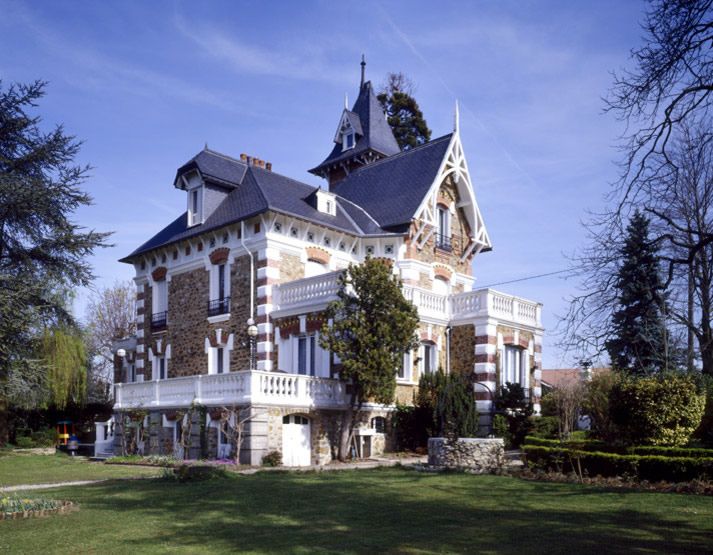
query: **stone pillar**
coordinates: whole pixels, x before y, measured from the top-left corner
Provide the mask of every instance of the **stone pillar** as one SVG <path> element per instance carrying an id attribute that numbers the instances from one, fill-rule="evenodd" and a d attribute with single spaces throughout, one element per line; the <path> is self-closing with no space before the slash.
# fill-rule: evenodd
<path id="1" fill-rule="evenodd" d="M 496 362 L 497 358 L 497 325 L 493 322 L 489 322 L 475 325 L 475 361 L 474 368 L 475 378 L 476 404 L 480 417 L 479 425 L 481 433 L 488 433 L 492 424 L 493 401 L 497 386 Z"/>
<path id="2" fill-rule="evenodd" d="M 151 411 L 149 414 L 149 434 L 147 454 L 154 455 L 160 455 L 160 432 L 162 425 L 162 417 L 160 412 L 156 411 Z"/>
<path id="3" fill-rule="evenodd" d="M 248 410 L 251 417 L 244 425 L 240 460 L 241 464 L 258 465 L 262 464 L 262 459 L 268 452 L 268 411 L 267 407 L 251 406 L 242 413 L 245 414 Z"/>

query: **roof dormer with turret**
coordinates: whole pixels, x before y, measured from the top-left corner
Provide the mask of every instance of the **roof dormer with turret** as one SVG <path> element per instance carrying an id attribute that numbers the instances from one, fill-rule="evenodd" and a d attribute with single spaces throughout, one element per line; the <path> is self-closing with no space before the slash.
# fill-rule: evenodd
<path id="1" fill-rule="evenodd" d="M 346 102 L 333 141 L 335 145 L 324 161 L 309 171 L 314 174 L 327 179 L 330 187 L 343 179 L 356 169 L 385 157 L 399 153 L 401 150 L 386 119 L 385 111 L 376 96 L 371 81 L 365 81 L 365 62 L 362 56 L 361 69 L 361 80 L 359 94 L 351 110 Z"/>

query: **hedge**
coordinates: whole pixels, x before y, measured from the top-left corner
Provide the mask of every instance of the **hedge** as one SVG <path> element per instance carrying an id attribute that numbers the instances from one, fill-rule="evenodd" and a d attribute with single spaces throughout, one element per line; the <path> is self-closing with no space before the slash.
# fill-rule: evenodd
<path id="1" fill-rule="evenodd" d="M 713 449 L 677 447 L 653 446 L 620 447 L 609 445 L 604 442 L 597 440 L 572 440 L 564 441 L 547 439 L 531 436 L 525 437 L 525 445 L 530 445 L 555 448 L 559 448 L 576 449 L 589 452 L 594 451 L 623 454 L 638 455 L 649 455 L 673 457 L 682 457 L 687 458 L 694 457 L 713 458 Z"/>
<path id="2" fill-rule="evenodd" d="M 580 471 L 590 476 L 635 476 L 642 480 L 655 481 L 682 482 L 697 479 L 713 479 L 713 457 L 675 457 L 671 456 L 622 454 L 528 445 L 524 445 L 523 449 L 528 467 L 543 470 L 553 470 L 565 472 Z"/>

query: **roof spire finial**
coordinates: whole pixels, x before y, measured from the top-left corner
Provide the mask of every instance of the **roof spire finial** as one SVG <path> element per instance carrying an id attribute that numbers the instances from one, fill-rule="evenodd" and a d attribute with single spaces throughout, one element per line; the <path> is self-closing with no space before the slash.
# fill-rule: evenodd
<path id="1" fill-rule="evenodd" d="M 208 143 L 209 142 L 205 141 L 204 148 L 204 150 L 208 150 Z"/>
<path id="2" fill-rule="evenodd" d="M 344 105 L 345 110 L 347 110 L 349 109 L 348 104 L 348 93 L 345 92 Z"/>
<path id="3" fill-rule="evenodd" d="M 456 99 L 455 103 L 454 122 L 454 132 L 457 133 L 459 132 L 459 103 L 457 99 Z"/>
<path id="4" fill-rule="evenodd" d="M 366 65 L 365 58 L 364 54 L 362 54 L 361 61 L 360 66 L 361 64 L 361 79 L 360 88 L 364 86 L 365 80 L 365 67 Z"/>

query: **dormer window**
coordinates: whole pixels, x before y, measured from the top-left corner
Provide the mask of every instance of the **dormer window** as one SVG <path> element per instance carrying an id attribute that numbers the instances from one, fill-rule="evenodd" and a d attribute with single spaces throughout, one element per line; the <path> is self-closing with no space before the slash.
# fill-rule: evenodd
<path id="1" fill-rule="evenodd" d="M 319 189 L 316 194 L 317 202 L 317 211 L 334 216 L 336 215 L 336 203 L 334 195 L 326 191 Z"/>
<path id="2" fill-rule="evenodd" d="M 343 134 L 343 150 L 347 150 L 350 149 L 354 147 L 354 132 L 351 130 L 347 131 Z"/>
<path id="3" fill-rule="evenodd" d="M 202 197 L 203 187 L 199 186 L 188 190 L 188 226 L 193 226 L 202 223 Z"/>

